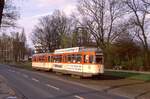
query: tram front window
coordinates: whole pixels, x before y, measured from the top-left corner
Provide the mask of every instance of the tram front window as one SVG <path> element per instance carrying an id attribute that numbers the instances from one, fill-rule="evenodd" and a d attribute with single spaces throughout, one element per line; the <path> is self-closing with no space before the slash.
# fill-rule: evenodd
<path id="1" fill-rule="evenodd" d="M 96 55 L 96 63 L 101 64 L 103 63 L 103 59 L 101 55 Z"/>

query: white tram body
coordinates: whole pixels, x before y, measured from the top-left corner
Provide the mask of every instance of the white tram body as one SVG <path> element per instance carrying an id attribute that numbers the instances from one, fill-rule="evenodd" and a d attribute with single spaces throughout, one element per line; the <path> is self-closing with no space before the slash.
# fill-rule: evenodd
<path id="1" fill-rule="evenodd" d="M 32 68 L 42 70 L 51 70 L 53 65 L 53 64 L 47 61 L 46 62 L 46 58 L 47 54 L 50 54 L 48 53 L 42 53 L 38 54 L 34 54 L 32 57 Z"/>
<path id="2" fill-rule="evenodd" d="M 52 70 L 58 72 L 60 72 L 66 74 L 72 74 L 82 76 L 88 76 L 97 75 L 101 73 L 104 73 L 104 67 L 103 63 L 104 59 L 101 50 L 99 50 L 95 48 L 91 48 L 77 47 L 72 47 L 74 48 L 59 49 L 54 51 L 54 53 L 50 53 L 38 54 L 33 55 L 32 63 L 32 67 L 36 69 L 47 70 Z"/>

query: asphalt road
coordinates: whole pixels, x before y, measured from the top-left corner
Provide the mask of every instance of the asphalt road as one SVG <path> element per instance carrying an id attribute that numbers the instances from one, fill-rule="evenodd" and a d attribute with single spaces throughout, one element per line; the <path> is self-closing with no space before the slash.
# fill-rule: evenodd
<path id="1" fill-rule="evenodd" d="M 84 87 L 80 85 L 72 83 L 66 80 L 60 80 L 56 77 L 52 77 L 54 76 L 49 74 L 43 75 L 39 73 L 41 72 L 36 72 L 24 70 L 8 66 L 4 65 L 0 65 L 0 74 L 4 76 L 7 80 L 9 85 L 11 86 L 17 91 L 18 95 L 20 95 L 25 99 L 127 99 L 127 98 L 119 96 L 114 95 L 112 94 L 94 90 L 87 87 Z"/>

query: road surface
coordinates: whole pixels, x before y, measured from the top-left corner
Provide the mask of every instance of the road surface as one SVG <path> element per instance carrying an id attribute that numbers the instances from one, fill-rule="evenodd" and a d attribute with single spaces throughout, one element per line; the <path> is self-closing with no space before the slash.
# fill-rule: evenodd
<path id="1" fill-rule="evenodd" d="M 69 81 L 65 80 L 60 80 L 56 77 L 53 77 L 53 75 L 48 75 L 47 73 L 47 76 L 43 75 L 38 72 L 31 71 L 25 70 L 20 69 L 4 65 L 0 65 L 0 75 L 4 76 L 7 80 L 9 85 L 13 87 L 17 92 L 19 94 L 25 99 L 127 99 L 127 98 L 119 96 L 118 96 L 108 93 L 94 90 L 87 87 L 84 87 L 77 84 L 71 83 Z"/>

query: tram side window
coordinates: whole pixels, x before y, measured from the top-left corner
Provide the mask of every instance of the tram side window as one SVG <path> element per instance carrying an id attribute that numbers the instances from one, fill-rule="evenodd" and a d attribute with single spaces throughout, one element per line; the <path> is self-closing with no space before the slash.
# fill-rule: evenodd
<path id="1" fill-rule="evenodd" d="M 40 57 L 42 58 L 42 62 L 44 62 L 45 61 L 45 57 L 44 56 Z"/>
<path id="2" fill-rule="evenodd" d="M 36 58 L 36 62 L 39 62 L 40 60 L 38 55 Z"/>
<path id="3" fill-rule="evenodd" d="M 81 63 L 81 61 L 82 59 L 80 54 L 70 54 L 72 55 L 67 55 L 65 59 L 65 62 L 72 63 Z"/>
<path id="4" fill-rule="evenodd" d="M 40 62 L 44 62 L 45 61 L 45 57 L 44 56 L 40 56 L 39 59 Z"/>
<path id="5" fill-rule="evenodd" d="M 41 55 L 41 63 L 43 61 L 43 57 Z"/>
<path id="6" fill-rule="evenodd" d="M 37 62 L 37 57 L 34 57 L 34 61 Z"/>
<path id="7" fill-rule="evenodd" d="M 84 55 L 84 63 L 88 63 L 89 57 L 89 55 Z"/>
<path id="8" fill-rule="evenodd" d="M 64 61 L 66 64 L 67 60 L 67 56 L 64 56 Z"/>
<path id="9" fill-rule="evenodd" d="M 35 62 L 35 58 L 33 56 L 32 61 Z"/>
<path id="10" fill-rule="evenodd" d="M 77 57 L 76 61 L 78 62 L 76 63 L 81 63 L 81 61 L 82 59 L 80 54 L 78 54 Z"/>
<path id="11" fill-rule="evenodd" d="M 43 55 L 42 61 L 45 62 L 46 60 L 44 59 L 46 59 Z"/>
<path id="12" fill-rule="evenodd" d="M 53 61 L 55 64 L 56 60 L 56 56 L 53 56 Z"/>
<path id="13" fill-rule="evenodd" d="M 51 56 L 51 61 L 49 62 L 54 62 L 54 58 L 55 57 Z"/>
<path id="14" fill-rule="evenodd" d="M 32 61 L 35 62 L 35 57 L 34 58 L 33 56 Z"/>
<path id="15" fill-rule="evenodd" d="M 59 62 L 62 62 L 62 55 L 60 55 L 59 58 Z"/>
<path id="16" fill-rule="evenodd" d="M 39 56 L 39 62 L 41 62 L 41 56 Z"/>
<path id="17" fill-rule="evenodd" d="M 53 56 L 52 59 L 52 60 L 55 64 L 56 60 L 56 56 Z"/>
<path id="18" fill-rule="evenodd" d="M 89 57 L 89 63 L 96 63 L 94 61 L 94 57 L 95 56 L 91 55 Z"/>
<path id="19" fill-rule="evenodd" d="M 62 62 L 62 57 L 61 54 L 58 58 L 58 62 Z"/>
<path id="20" fill-rule="evenodd" d="M 34 57 L 34 61 L 37 62 L 37 57 Z"/>
<path id="21" fill-rule="evenodd" d="M 62 56 L 60 54 L 59 56 L 55 56 L 55 62 L 59 63 L 62 62 Z"/>
<path id="22" fill-rule="evenodd" d="M 76 63 L 76 57 L 73 53 L 71 60 L 72 63 Z"/>
<path id="23" fill-rule="evenodd" d="M 42 60 L 41 55 L 39 58 L 39 62 L 43 61 Z"/>
<path id="24" fill-rule="evenodd" d="M 102 57 L 101 55 L 100 55 L 96 55 L 96 63 L 101 64 L 102 64 L 102 60 L 103 62 Z"/>
<path id="25" fill-rule="evenodd" d="M 67 59 L 70 64 L 71 60 L 71 55 L 68 55 L 67 58 Z"/>
<path id="26" fill-rule="evenodd" d="M 56 56 L 53 56 L 52 60 L 53 59 L 52 61 L 55 63 L 56 61 Z"/>
<path id="27" fill-rule="evenodd" d="M 51 62 L 51 56 L 48 56 L 48 62 Z"/>

